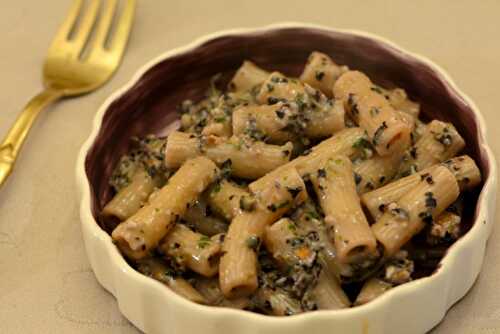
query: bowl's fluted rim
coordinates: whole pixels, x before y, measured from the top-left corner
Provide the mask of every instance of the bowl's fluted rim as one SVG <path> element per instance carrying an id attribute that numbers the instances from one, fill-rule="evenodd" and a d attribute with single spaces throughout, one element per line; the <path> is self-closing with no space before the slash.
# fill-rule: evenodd
<path id="1" fill-rule="evenodd" d="M 491 149 L 486 142 L 486 122 L 473 101 L 459 89 L 447 72 L 426 57 L 406 50 L 393 42 L 374 34 L 357 30 L 347 29 L 338 29 L 322 25 L 297 22 L 284 22 L 257 28 L 252 27 L 224 30 L 208 34 L 186 45 L 165 52 L 142 66 L 125 85 L 117 90 L 105 100 L 94 117 L 91 133 L 80 149 L 77 160 L 76 173 L 77 186 L 81 200 L 80 213 L 82 224 L 82 228 L 104 243 L 112 261 L 124 275 L 149 289 L 156 289 L 156 293 L 163 294 L 177 307 L 222 316 L 238 315 L 241 319 L 254 320 L 269 323 L 273 323 L 285 321 L 292 324 L 297 321 L 309 320 L 322 318 L 337 319 L 357 317 L 379 308 L 383 308 L 393 297 L 409 295 L 424 286 L 429 282 L 449 273 L 457 263 L 458 250 L 479 242 L 486 243 L 494 219 L 488 219 L 488 204 L 490 197 L 495 195 L 497 180 L 497 172 L 495 159 Z M 371 39 L 386 45 L 396 51 L 418 60 L 428 66 L 444 79 L 459 97 L 473 110 L 475 119 L 478 125 L 478 140 L 480 150 L 486 154 L 490 172 L 484 183 L 477 205 L 476 219 L 471 229 L 451 247 L 441 262 L 439 270 L 430 276 L 407 283 L 390 290 L 380 297 L 369 303 L 358 307 L 339 310 L 328 310 L 308 312 L 290 317 L 271 317 L 246 311 L 218 307 L 199 305 L 179 296 L 159 283 L 139 273 L 129 266 L 113 243 L 110 236 L 98 225 L 91 212 L 91 194 L 90 185 L 85 170 L 85 160 L 88 152 L 97 136 L 105 113 L 111 103 L 128 91 L 143 75 L 149 69 L 164 59 L 190 51 L 213 39 L 224 36 L 239 35 L 257 33 L 286 28 L 293 28 L 316 29 L 354 35 Z M 486 221 L 485 224 L 479 224 L 480 221 Z"/>

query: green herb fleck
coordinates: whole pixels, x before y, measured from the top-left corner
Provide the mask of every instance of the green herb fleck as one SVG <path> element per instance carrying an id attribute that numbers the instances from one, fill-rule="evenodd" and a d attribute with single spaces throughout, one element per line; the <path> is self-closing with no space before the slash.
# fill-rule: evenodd
<path id="1" fill-rule="evenodd" d="M 209 245 L 211 241 L 211 239 L 207 236 L 203 235 L 203 237 L 202 235 L 198 241 L 198 248 L 203 249 Z"/>
<path id="2" fill-rule="evenodd" d="M 308 216 L 313 219 L 315 219 L 319 220 L 321 218 L 319 214 L 315 211 L 309 211 L 305 214 Z"/>
<path id="3" fill-rule="evenodd" d="M 220 182 L 216 182 L 218 183 L 215 183 L 212 189 L 213 194 L 214 193 L 216 193 L 220 192 L 221 188 Z"/>
<path id="4" fill-rule="evenodd" d="M 254 235 L 247 238 L 246 243 L 247 247 L 256 251 L 259 248 L 260 244 L 260 239 L 259 237 Z"/>
<path id="5" fill-rule="evenodd" d="M 214 120 L 217 123 L 222 123 L 226 121 L 226 117 L 224 116 L 217 116 L 219 117 L 215 117 Z"/>

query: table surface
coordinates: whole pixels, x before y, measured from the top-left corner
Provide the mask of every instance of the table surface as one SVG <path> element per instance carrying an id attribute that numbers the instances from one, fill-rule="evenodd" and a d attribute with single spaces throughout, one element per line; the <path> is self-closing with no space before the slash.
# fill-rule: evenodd
<path id="1" fill-rule="evenodd" d="M 482 111 L 489 127 L 489 142 L 496 154 L 500 153 L 500 133 L 494 126 L 499 121 L 498 108 L 500 53 L 500 1 L 408 1 L 269 1 L 194 1 L 172 0 L 166 1 L 140 0 L 133 34 L 121 68 L 109 83 L 94 93 L 59 103 L 42 114 L 30 135 L 12 176 L 0 193 L 0 333 L 7 333 L 135 333 L 140 332 L 122 316 L 113 297 L 97 283 L 89 266 L 81 236 L 74 172 L 77 152 L 89 133 L 95 112 L 108 95 L 126 82 L 140 66 L 162 52 L 187 43 L 202 35 L 226 28 L 260 26 L 280 21 L 296 21 L 311 22 L 334 27 L 364 30 L 384 36 L 409 50 L 425 55 L 446 69 L 459 85 L 477 104 Z M 0 30 L 2 54 L 0 58 L 0 134 L 5 132 L 27 100 L 41 89 L 40 74 L 44 55 L 52 37 L 70 5 L 71 0 L 34 1 L 30 0 L 0 1 Z M 500 229 L 496 228 L 490 240 L 482 272 L 469 294 L 450 310 L 443 321 L 431 333 L 500 333 L 500 295 L 497 289 L 500 278 L 500 268 L 494 264 L 500 257 Z"/>

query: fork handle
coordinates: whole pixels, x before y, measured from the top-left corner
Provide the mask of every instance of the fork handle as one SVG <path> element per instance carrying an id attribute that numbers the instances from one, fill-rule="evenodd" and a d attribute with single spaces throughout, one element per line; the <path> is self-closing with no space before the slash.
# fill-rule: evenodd
<path id="1" fill-rule="evenodd" d="M 48 105 L 61 98 L 64 94 L 59 90 L 47 89 L 42 92 L 30 100 L 9 131 L 0 145 L 0 186 L 3 184 L 11 172 L 20 150 L 26 138 L 29 131 L 40 112 Z"/>

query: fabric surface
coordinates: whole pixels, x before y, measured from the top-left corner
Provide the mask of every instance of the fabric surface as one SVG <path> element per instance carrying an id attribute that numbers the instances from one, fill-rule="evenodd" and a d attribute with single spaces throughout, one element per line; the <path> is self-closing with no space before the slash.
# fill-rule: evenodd
<path id="1" fill-rule="evenodd" d="M 120 314 L 116 301 L 95 280 L 86 256 L 81 235 L 74 172 L 77 152 L 89 133 L 95 112 L 108 95 L 126 82 L 139 67 L 162 52 L 187 43 L 202 35 L 226 28 L 258 26 L 280 21 L 303 21 L 343 28 L 351 28 L 368 31 L 384 36 L 409 50 L 425 55 L 447 69 L 459 86 L 477 103 L 489 126 L 489 142 L 496 154 L 500 153 L 500 133 L 497 129 L 500 56 L 500 20 L 500 1 L 493 0 L 473 1 L 346 1 L 195 1 L 171 0 L 167 1 L 139 0 L 136 20 L 129 46 L 122 66 L 110 82 L 92 94 L 59 103 L 42 114 L 32 131 L 10 179 L 0 192 L 0 333 L 138 333 L 137 329 Z M 31 0 L 4 1 L 0 2 L 0 33 L 2 54 L 0 58 L 0 135 L 5 133 L 26 101 L 41 89 L 41 67 L 46 50 L 60 22 L 70 5 L 70 0 L 35 1 Z M 458 333 L 500 333 L 500 295 L 497 288 L 500 281 L 500 267 L 495 263 L 500 257 L 500 229 L 496 228 L 489 242 L 482 273 L 468 295 L 450 310 L 441 324 L 433 330 L 433 334 Z"/>

